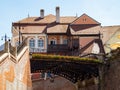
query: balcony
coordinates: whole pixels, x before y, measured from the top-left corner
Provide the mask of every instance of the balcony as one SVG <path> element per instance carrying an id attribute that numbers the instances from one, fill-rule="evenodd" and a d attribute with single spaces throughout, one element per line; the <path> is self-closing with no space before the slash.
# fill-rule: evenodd
<path id="1" fill-rule="evenodd" d="M 46 53 L 48 51 L 46 49 L 36 48 L 31 48 L 29 49 L 31 53 Z"/>
<path id="2" fill-rule="evenodd" d="M 60 53 L 67 53 L 69 49 L 67 44 L 56 44 L 54 45 L 48 45 L 48 47 L 47 52 L 50 53 L 57 53 L 55 54 Z"/>

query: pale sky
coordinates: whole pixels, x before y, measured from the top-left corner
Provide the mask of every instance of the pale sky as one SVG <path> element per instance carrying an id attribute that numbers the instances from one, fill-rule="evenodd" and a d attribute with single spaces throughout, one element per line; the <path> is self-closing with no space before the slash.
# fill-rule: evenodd
<path id="1" fill-rule="evenodd" d="M 55 15 L 55 7 L 58 6 L 60 7 L 60 15 L 63 16 L 76 16 L 76 13 L 78 17 L 85 13 L 96 20 L 101 23 L 102 27 L 103 26 L 120 25 L 120 0 L 1 0 L 0 3 L 0 31 L 1 29 L 0 36 L 0 45 L 4 42 L 1 39 L 1 37 L 7 34 L 7 36 L 11 38 L 11 30 L 12 22 L 15 22 L 24 18 L 28 17 L 28 13 L 30 17 L 31 16 L 40 16 L 40 9 L 44 9 L 45 11 L 45 15 L 51 14 Z"/>

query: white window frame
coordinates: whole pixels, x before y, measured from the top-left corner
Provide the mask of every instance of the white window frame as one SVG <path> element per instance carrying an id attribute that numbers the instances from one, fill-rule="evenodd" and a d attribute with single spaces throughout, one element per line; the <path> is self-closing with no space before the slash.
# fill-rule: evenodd
<path id="1" fill-rule="evenodd" d="M 43 39 L 39 39 L 38 42 L 38 47 L 43 48 L 44 46 L 44 40 Z"/>
<path id="2" fill-rule="evenodd" d="M 29 46 L 30 48 L 34 48 L 35 46 L 35 39 L 30 39 L 29 42 Z"/>

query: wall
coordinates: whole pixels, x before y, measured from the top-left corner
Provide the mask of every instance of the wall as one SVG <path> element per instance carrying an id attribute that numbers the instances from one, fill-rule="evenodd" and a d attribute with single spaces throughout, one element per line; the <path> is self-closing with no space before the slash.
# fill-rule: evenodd
<path id="1" fill-rule="evenodd" d="M 48 43 L 49 45 L 51 40 L 56 40 L 56 43 L 59 44 L 63 44 L 63 40 L 68 38 L 67 37 L 66 35 L 48 35 Z"/>
<path id="2" fill-rule="evenodd" d="M 50 79 L 44 80 L 45 79 L 39 80 L 37 80 L 33 81 L 33 90 L 76 90 L 76 87 L 73 83 L 66 79 L 61 77 L 56 77 L 54 80 L 54 82 L 50 82 Z"/>
<path id="3" fill-rule="evenodd" d="M 120 90 L 120 58 L 119 60 L 115 60 L 110 62 L 110 66 L 109 66 L 107 71 L 105 75 L 104 82 L 105 82 L 104 85 L 104 90 Z"/>
<path id="4" fill-rule="evenodd" d="M 11 54 L 8 52 L 7 52 L 0 56 L 0 90 L 31 90 L 32 86 L 30 69 L 30 65 L 28 64 L 30 64 L 29 59 L 29 52 L 28 47 L 24 47 L 23 49 L 17 57 L 15 57 Z"/>

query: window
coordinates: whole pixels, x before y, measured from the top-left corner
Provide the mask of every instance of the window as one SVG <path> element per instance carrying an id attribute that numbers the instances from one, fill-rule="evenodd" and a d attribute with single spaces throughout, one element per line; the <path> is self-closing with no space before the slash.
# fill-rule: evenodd
<path id="1" fill-rule="evenodd" d="M 35 40 L 34 39 L 30 39 L 29 42 L 29 46 L 31 47 L 35 47 Z"/>
<path id="2" fill-rule="evenodd" d="M 43 39 L 39 39 L 38 42 L 38 47 L 44 47 L 44 40 Z"/>
<path id="3" fill-rule="evenodd" d="M 67 44 L 67 39 L 64 39 L 63 42 L 63 44 Z"/>
<path id="4" fill-rule="evenodd" d="M 56 43 L 56 41 L 55 40 L 51 40 L 50 43 L 50 45 L 55 45 Z"/>
<path id="5" fill-rule="evenodd" d="M 86 18 L 84 18 L 83 20 L 85 23 L 86 19 Z"/>

